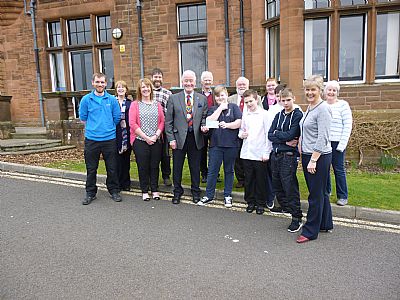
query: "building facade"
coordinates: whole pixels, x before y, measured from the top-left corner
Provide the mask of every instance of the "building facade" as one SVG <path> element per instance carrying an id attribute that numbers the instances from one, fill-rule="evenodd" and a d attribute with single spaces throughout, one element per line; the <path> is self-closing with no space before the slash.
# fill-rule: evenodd
<path id="1" fill-rule="evenodd" d="M 247 76 L 252 86 L 263 86 L 267 77 L 275 77 L 292 87 L 300 103 L 304 102 L 302 98 L 302 80 L 310 74 L 320 74 L 327 80 L 335 79 L 340 81 L 342 86 L 341 96 L 348 100 L 353 109 L 400 109 L 399 43 L 400 13 L 400 1 L 368 0 L 321 1 L 317 0 L 177 0 L 50 0 L 26 1 L 25 6 L 23 0 L 3 0 L 0 5 L 0 91 L 2 95 L 11 96 L 11 119 L 16 124 L 39 124 L 42 116 L 45 120 L 69 117 L 53 113 L 53 106 L 48 99 L 56 97 L 68 98 L 71 111 L 77 108 L 80 91 L 91 89 L 91 76 L 94 71 L 103 71 L 109 78 L 108 87 L 113 88 L 113 82 L 121 79 L 126 81 L 129 87 L 134 88 L 138 79 L 143 76 L 148 76 L 154 67 L 163 69 L 165 87 L 180 87 L 180 73 L 186 69 L 193 69 L 199 76 L 203 70 L 211 70 L 214 75 L 214 83 L 234 86 L 238 76 Z M 40 75 L 44 101 L 41 110 L 35 59 L 35 50 L 38 54 Z M 34 6 L 37 50 L 34 49 L 35 39 L 32 29 L 32 2 Z"/>

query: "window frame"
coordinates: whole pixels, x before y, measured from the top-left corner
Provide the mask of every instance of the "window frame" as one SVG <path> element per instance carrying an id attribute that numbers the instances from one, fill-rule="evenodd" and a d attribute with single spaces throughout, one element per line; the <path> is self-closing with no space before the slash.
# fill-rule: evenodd
<path id="1" fill-rule="evenodd" d="M 360 13 L 358 14 L 344 14 L 340 15 L 338 19 L 339 33 L 339 38 L 338 42 L 339 46 L 339 53 L 337 53 L 338 57 L 338 73 L 337 77 L 340 82 L 343 82 L 347 84 L 355 84 L 366 83 L 366 73 L 367 51 L 367 42 L 368 38 L 367 37 L 368 17 L 366 13 Z M 362 28 L 363 30 L 362 35 L 363 39 L 362 50 L 362 65 L 361 78 L 357 77 L 344 77 L 342 80 L 340 77 L 340 25 L 340 19 L 343 18 L 349 18 L 354 16 L 362 16 L 363 18 L 363 24 Z"/>
<path id="2" fill-rule="evenodd" d="M 183 66 L 182 45 L 186 43 L 201 42 L 208 43 L 208 37 L 207 14 L 207 7 L 206 2 L 199 2 L 201 3 L 182 4 L 176 5 L 176 17 L 177 31 L 178 53 L 179 77 L 179 86 L 182 87 L 181 78 L 182 80 Z M 205 10 L 205 26 L 206 32 L 204 33 L 186 34 L 182 35 L 180 28 L 181 24 L 180 17 L 180 8 L 185 7 L 194 7 L 204 6 Z M 207 48 L 205 58 L 205 70 L 209 69 L 208 68 L 208 46 Z M 197 78 L 198 74 L 196 74 L 196 84 L 197 88 L 200 78 Z M 198 13 L 198 7 L 197 10 Z"/>
<path id="3" fill-rule="evenodd" d="M 45 46 L 45 50 L 48 55 L 55 52 L 62 52 L 63 56 L 65 87 L 66 91 L 73 91 L 74 82 L 72 78 L 73 74 L 72 74 L 70 53 L 78 51 L 92 51 L 92 65 L 93 69 L 92 72 L 99 69 L 101 64 L 99 60 L 100 58 L 100 49 L 105 48 L 112 48 L 112 39 L 107 42 L 99 42 L 98 35 L 99 30 L 98 17 L 110 16 L 110 25 L 112 28 L 112 22 L 111 15 L 104 13 L 101 14 L 97 15 L 90 14 L 90 15 L 65 18 L 52 19 L 44 20 L 47 39 L 47 43 Z M 69 45 L 68 21 L 73 20 L 77 20 L 79 19 L 90 19 L 90 28 L 91 40 L 86 44 L 81 44 Z M 49 38 L 49 24 L 54 22 L 60 22 L 62 47 L 50 47 Z M 47 63 L 48 65 L 49 83 L 49 88 L 53 91 L 53 78 L 54 72 L 51 60 L 49 59 Z M 113 56 L 114 71 L 115 69 L 115 61 Z"/>

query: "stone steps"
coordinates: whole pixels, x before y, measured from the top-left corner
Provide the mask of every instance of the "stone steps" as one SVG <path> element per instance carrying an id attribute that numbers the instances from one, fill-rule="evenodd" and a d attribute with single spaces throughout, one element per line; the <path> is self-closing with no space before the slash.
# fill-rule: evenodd
<path id="1" fill-rule="evenodd" d="M 22 155 L 39 153 L 48 152 L 60 151 L 70 149 L 76 148 L 76 146 L 72 145 L 67 145 L 65 146 L 60 146 L 45 148 L 40 149 L 24 150 L 12 151 L 8 151 L 4 152 L 0 151 L 0 156 L 7 155 Z"/>
<path id="2" fill-rule="evenodd" d="M 9 139 L 7 140 L 1 140 L 0 143 L 0 153 L 9 152 L 13 152 L 44 149 L 62 146 L 62 141 L 60 140 L 35 139 Z"/>

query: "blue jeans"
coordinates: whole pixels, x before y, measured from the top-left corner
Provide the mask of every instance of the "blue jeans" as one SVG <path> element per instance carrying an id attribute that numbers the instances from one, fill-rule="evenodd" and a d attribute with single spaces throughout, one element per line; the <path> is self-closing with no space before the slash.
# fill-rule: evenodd
<path id="1" fill-rule="evenodd" d="M 217 179 L 222 162 L 224 166 L 224 197 L 231 196 L 233 186 L 234 176 L 234 167 L 235 161 L 238 151 L 237 147 L 221 147 L 215 146 L 209 148 L 209 159 L 207 181 L 206 191 L 206 195 L 209 199 L 213 199 L 215 195 L 215 191 Z"/>
<path id="2" fill-rule="evenodd" d="M 345 151 L 341 152 L 336 150 L 339 142 L 331 141 L 332 151 L 332 165 L 334 172 L 335 179 L 336 185 L 336 189 L 337 199 L 348 199 L 348 191 L 346 178 L 345 161 Z M 329 172 L 328 190 L 330 194 L 332 189 L 331 182 L 330 173 Z"/>

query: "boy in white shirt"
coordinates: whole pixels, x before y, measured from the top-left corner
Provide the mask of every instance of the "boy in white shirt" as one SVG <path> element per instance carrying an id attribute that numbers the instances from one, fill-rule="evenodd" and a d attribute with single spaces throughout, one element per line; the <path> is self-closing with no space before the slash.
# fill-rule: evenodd
<path id="1" fill-rule="evenodd" d="M 268 190 L 266 179 L 267 173 L 267 165 L 272 149 L 272 145 L 268 138 L 268 133 L 271 122 L 271 118 L 267 111 L 258 105 L 258 95 L 256 91 L 250 89 L 244 92 L 244 102 L 248 110 L 243 114 L 241 127 L 238 134 L 239 138 L 243 139 L 243 143 L 240 154 L 240 158 L 243 159 L 243 163 L 245 175 L 244 192 L 244 198 L 248 205 L 246 211 L 251 214 L 255 209 L 257 214 L 262 215 L 264 212 L 268 194 L 272 193 L 272 190 Z"/>

